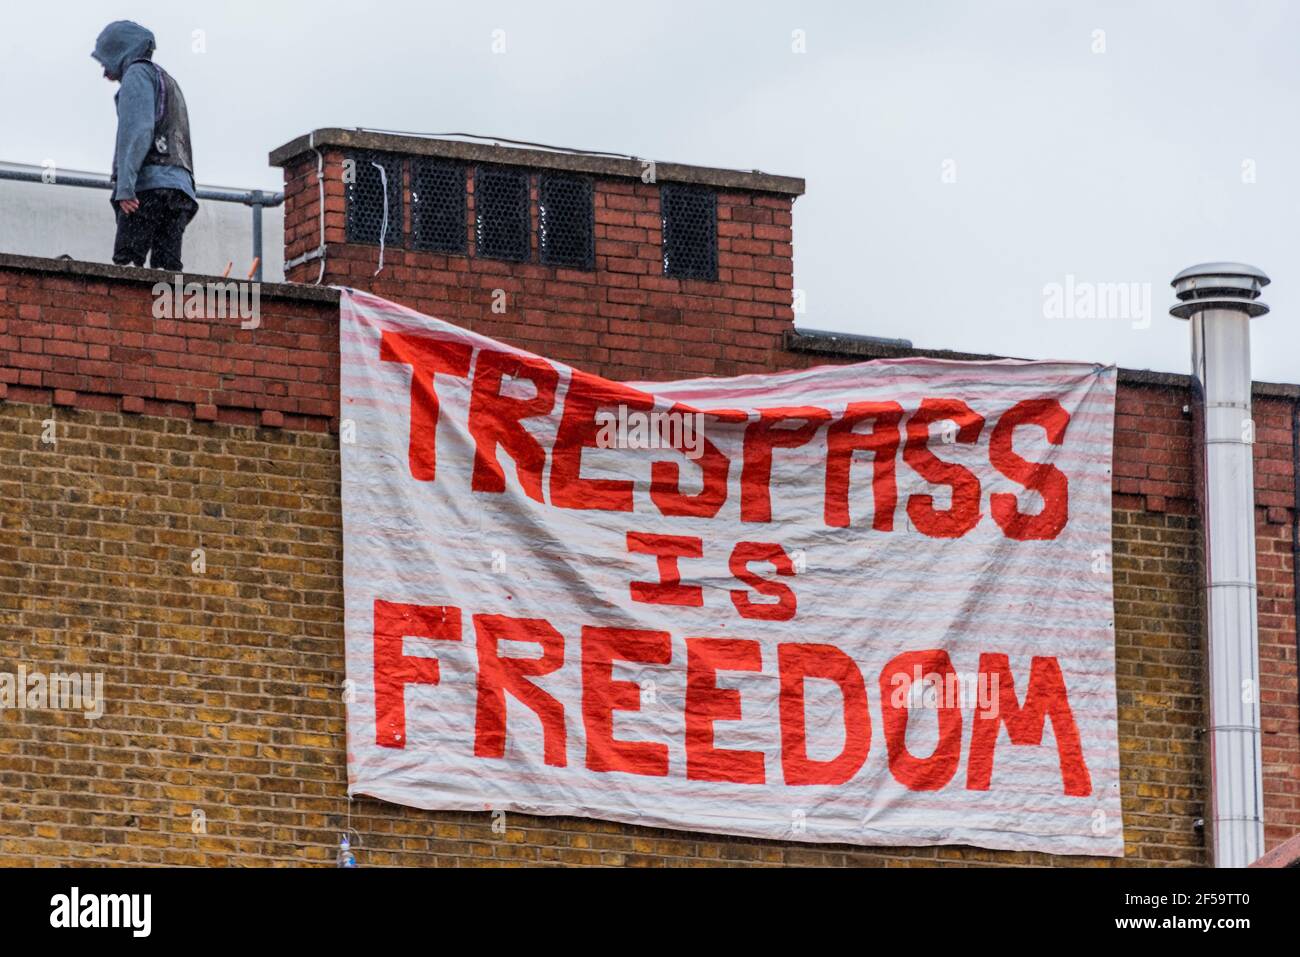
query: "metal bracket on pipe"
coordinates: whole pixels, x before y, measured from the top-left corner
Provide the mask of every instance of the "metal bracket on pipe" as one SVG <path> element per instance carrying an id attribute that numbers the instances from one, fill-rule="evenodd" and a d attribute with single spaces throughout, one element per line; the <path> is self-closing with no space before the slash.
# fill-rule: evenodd
<path id="1" fill-rule="evenodd" d="M 1218 725 L 1201 730 L 1213 733 L 1224 731 L 1244 731 L 1256 734 L 1261 733 L 1260 729 L 1247 725 Z"/>
<path id="2" fill-rule="evenodd" d="M 325 246 L 320 246 L 288 261 L 283 265 L 286 272 L 291 269 L 303 264 L 321 258 L 325 253 Z"/>

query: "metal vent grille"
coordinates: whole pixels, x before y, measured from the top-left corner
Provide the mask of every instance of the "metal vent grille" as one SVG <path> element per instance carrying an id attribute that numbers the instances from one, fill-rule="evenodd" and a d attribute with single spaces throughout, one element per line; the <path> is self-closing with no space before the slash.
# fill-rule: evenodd
<path id="1" fill-rule="evenodd" d="M 384 218 L 384 200 L 383 177 L 378 169 L 371 163 L 379 163 L 384 169 L 387 179 L 388 205 L 388 225 L 385 241 L 386 246 L 401 246 L 403 232 L 402 179 L 402 158 L 396 155 L 379 153 L 353 152 L 346 158 L 354 163 L 350 172 L 345 166 L 347 209 L 346 231 L 348 243 L 379 245 Z"/>
<path id="2" fill-rule="evenodd" d="M 716 194 L 711 190 L 675 185 L 663 185 L 660 196 L 663 233 L 663 263 L 665 276 L 683 279 L 717 280 L 717 266 Z"/>
<path id="3" fill-rule="evenodd" d="M 529 176 L 526 171 L 489 167 L 477 167 L 475 175 L 475 211 L 476 255 L 483 257 L 513 261 L 527 261 L 530 257 Z"/>
<path id="4" fill-rule="evenodd" d="M 591 181 L 583 178 L 560 176 L 542 175 L 539 188 L 539 245 L 542 264 L 585 270 L 594 270 L 594 213 Z"/>
<path id="5" fill-rule="evenodd" d="M 457 164 L 422 159 L 411 161 L 412 248 L 447 253 L 465 253 L 467 245 L 466 217 L 467 213 L 465 169 Z"/>

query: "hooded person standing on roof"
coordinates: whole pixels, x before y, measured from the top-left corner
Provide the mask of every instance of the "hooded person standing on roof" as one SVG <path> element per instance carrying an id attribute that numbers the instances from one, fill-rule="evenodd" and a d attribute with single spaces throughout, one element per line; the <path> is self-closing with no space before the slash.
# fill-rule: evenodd
<path id="1" fill-rule="evenodd" d="M 156 40 L 150 31 L 130 20 L 112 22 L 99 34 L 92 57 L 102 65 L 104 78 L 121 84 L 115 97 L 118 119 L 112 174 L 112 200 L 118 224 L 112 259 L 115 264 L 143 266 L 148 256 L 150 267 L 180 272 L 183 231 L 198 210 L 194 181 L 189 124 L 184 98 L 177 82 L 151 59 Z"/>

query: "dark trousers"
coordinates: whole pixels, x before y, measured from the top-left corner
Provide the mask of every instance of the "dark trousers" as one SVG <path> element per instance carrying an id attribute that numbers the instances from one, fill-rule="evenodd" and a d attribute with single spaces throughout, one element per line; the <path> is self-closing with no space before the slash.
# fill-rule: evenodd
<path id="1" fill-rule="evenodd" d="M 115 200 L 117 229 L 113 253 L 113 263 L 121 265 L 143 266 L 148 256 L 150 267 L 172 271 L 182 271 L 182 242 L 184 230 L 197 211 L 198 204 L 182 191 L 173 189 L 152 189 L 138 191 L 139 208 L 132 214 L 126 214 Z"/>

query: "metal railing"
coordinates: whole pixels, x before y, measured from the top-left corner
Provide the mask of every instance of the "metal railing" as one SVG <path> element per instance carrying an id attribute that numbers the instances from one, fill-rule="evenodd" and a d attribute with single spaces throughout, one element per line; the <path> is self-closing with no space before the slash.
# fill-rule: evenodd
<path id="1" fill-rule="evenodd" d="M 263 272 L 263 212 L 265 208 L 279 206 L 284 202 L 284 193 L 259 190 L 239 190 L 196 186 L 195 194 L 199 200 L 236 203 L 249 206 L 252 210 L 252 239 L 255 267 L 253 279 L 261 281 Z M 67 173 L 46 167 L 31 166 L 26 164 L 0 163 L 0 179 L 54 185 L 99 189 L 112 189 L 108 175 L 78 171 Z"/>

